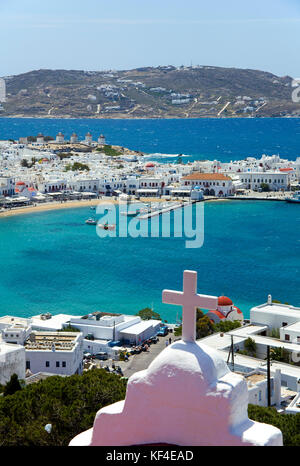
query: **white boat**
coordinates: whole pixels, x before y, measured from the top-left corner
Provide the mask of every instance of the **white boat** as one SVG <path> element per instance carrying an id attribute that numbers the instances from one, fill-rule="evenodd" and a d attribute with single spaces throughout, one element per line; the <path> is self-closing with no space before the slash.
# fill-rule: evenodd
<path id="1" fill-rule="evenodd" d="M 296 191 L 291 198 L 285 198 L 286 201 L 290 203 L 300 203 L 300 191 Z"/>
<path id="2" fill-rule="evenodd" d="M 85 223 L 89 225 L 97 225 L 97 220 L 92 218 L 90 218 L 86 220 Z"/>
<path id="3" fill-rule="evenodd" d="M 112 225 L 108 224 L 98 224 L 97 226 L 102 229 L 105 230 L 114 230 L 116 226 L 117 225 L 111 224 Z"/>

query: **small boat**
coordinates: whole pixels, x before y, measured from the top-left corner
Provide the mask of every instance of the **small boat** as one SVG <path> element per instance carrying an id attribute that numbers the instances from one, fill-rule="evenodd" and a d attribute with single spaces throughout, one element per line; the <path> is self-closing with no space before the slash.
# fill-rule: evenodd
<path id="1" fill-rule="evenodd" d="M 92 218 L 90 218 L 86 220 L 85 223 L 89 225 L 97 225 L 97 220 Z"/>
<path id="2" fill-rule="evenodd" d="M 96 207 L 91 206 L 90 209 L 91 210 L 96 210 Z"/>
<path id="3" fill-rule="evenodd" d="M 116 226 L 117 225 L 110 224 L 112 225 L 105 223 L 107 224 L 98 224 L 98 227 L 104 230 L 114 230 Z"/>
<path id="4" fill-rule="evenodd" d="M 293 203 L 300 203 L 300 191 L 296 191 L 291 198 L 285 198 L 286 202 Z"/>

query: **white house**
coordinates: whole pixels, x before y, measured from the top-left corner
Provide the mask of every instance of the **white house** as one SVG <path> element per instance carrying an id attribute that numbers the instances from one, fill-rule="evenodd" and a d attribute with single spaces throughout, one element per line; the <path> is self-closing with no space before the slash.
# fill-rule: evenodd
<path id="1" fill-rule="evenodd" d="M 25 342 L 29 336 L 32 331 L 32 329 L 30 325 L 26 323 L 25 325 L 22 323 L 15 322 L 11 324 L 9 324 L 1 330 L 2 341 L 7 343 L 20 345 L 24 345 Z"/>
<path id="2" fill-rule="evenodd" d="M 285 333 L 287 331 L 287 327 L 300 321 L 300 308 L 289 305 L 278 303 L 272 303 L 272 298 L 269 294 L 267 303 L 257 306 L 253 307 L 250 311 L 250 320 L 252 324 L 264 325 L 268 326 L 269 330 L 276 329 L 283 329 Z M 292 330 L 297 332 L 295 326 Z M 300 327 L 299 329 L 299 337 L 300 335 Z"/>
<path id="3" fill-rule="evenodd" d="M 185 176 L 181 179 L 182 186 L 189 186 L 194 188 L 197 186 L 204 191 L 204 195 L 208 195 L 221 197 L 225 197 L 234 193 L 234 186 L 231 178 L 220 173 L 201 173 L 198 172 Z"/>
<path id="4" fill-rule="evenodd" d="M 249 403 L 261 406 L 268 406 L 268 390 L 267 385 L 268 385 L 266 373 L 258 369 L 244 375 L 248 388 L 249 399 Z M 271 373 L 270 383 L 271 393 L 271 405 L 276 405 L 274 406 L 280 407 L 281 401 L 281 373 L 280 369 L 276 369 L 276 371 Z"/>
<path id="5" fill-rule="evenodd" d="M 25 350 L 24 346 L 14 344 L 10 344 L 0 341 L 0 384 L 3 385 L 7 383 L 10 379 L 13 374 L 17 374 L 19 379 L 25 379 Z"/>
<path id="6" fill-rule="evenodd" d="M 15 179 L 11 177 L 0 176 L 0 196 L 11 196 L 15 194 Z"/>
<path id="7" fill-rule="evenodd" d="M 103 313 L 102 313 L 92 314 L 87 316 L 79 317 L 72 317 L 70 320 L 70 325 L 79 329 L 82 333 L 84 337 L 84 349 L 92 353 L 100 351 L 110 352 L 114 342 L 118 341 L 122 344 L 138 344 L 155 335 L 160 327 L 161 321 L 154 320 L 142 321 L 139 316 Z"/>
<path id="8" fill-rule="evenodd" d="M 261 184 L 267 184 L 271 191 L 287 190 L 289 186 L 289 172 L 278 171 L 278 172 L 265 171 L 265 172 L 254 171 L 250 172 L 236 173 L 245 189 L 257 190 L 261 188 Z"/>
<path id="9" fill-rule="evenodd" d="M 55 374 L 66 375 L 81 374 L 83 370 L 83 335 L 79 332 L 59 332 L 33 331 L 25 343 L 26 365 L 26 369 L 29 369 L 32 373 L 47 372 Z"/>

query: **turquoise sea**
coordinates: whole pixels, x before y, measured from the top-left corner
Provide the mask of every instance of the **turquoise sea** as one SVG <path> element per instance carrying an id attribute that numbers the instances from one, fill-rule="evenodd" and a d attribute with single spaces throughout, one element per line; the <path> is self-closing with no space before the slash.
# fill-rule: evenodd
<path id="1" fill-rule="evenodd" d="M 205 239 L 203 247 L 198 249 L 185 249 L 185 238 L 98 238 L 94 228 L 83 223 L 90 214 L 89 208 L 69 209 L 22 215 L 0 219 L 0 253 L 1 273 L 0 277 L 1 315 L 10 314 L 28 316 L 43 312 L 81 314 L 99 310 L 133 314 L 143 307 L 150 306 L 170 322 L 175 321 L 178 308 L 161 304 L 161 292 L 163 288 L 182 290 L 182 273 L 184 269 L 198 270 L 198 291 L 205 294 L 228 295 L 247 317 L 252 306 L 265 302 L 269 293 L 276 299 L 300 306 L 300 206 L 279 202 L 231 201 L 205 204 Z M 206 158 L 224 161 L 276 153 L 294 160 L 300 153 L 300 119 L 288 119 L 116 120 L 76 120 L 8 119 L 0 118 L 0 140 L 41 133 L 54 136 L 61 130 L 67 138 L 74 130 L 82 138 L 88 130 L 95 136 L 103 132 L 110 143 L 158 154 L 189 154 L 185 161 Z M 171 162 L 173 158 L 156 156 L 158 160 Z"/>
<path id="2" fill-rule="evenodd" d="M 282 202 L 227 201 L 205 204 L 205 238 L 203 247 L 196 249 L 185 249 L 185 238 L 98 238 L 94 226 L 86 226 L 84 220 L 90 216 L 90 208 L 67 209 L 2 218 L 0 222 L 0 236 L 1 240 L 0 259 L 2 272 L 0 281 L 1 313 L 28 316 L 43 312 L 81 314 L 98 310 L 133 314 L 144 307 L 151 306 L 170 322 L 175 321 L 178 307 L 161 304 L 162 288 L 182 290 L 182 273 L 184 269 L 198 270 L 198 293 L 229 296 L 243 311 L 247 317 L 252 306 L 265 302 L 269 293 L 276 299 L 300 306 L 300 207 Z"/>

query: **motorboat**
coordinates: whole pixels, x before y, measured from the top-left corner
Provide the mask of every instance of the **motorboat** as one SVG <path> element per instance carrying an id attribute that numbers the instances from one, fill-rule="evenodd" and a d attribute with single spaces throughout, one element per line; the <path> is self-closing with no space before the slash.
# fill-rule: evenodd
<path id="1" fill-rule="evenodd" d="M 293 196 L 289 198 L 285 198 L 286 202 L 293 203 L 300 203 L 300 191 L 296 191 L 293 195 Z"/>
<path id="2" fill-rule="evenodd" d="M 90 218 L 86 220 L 85 223 L 89 225 L 97 225 L 97 220 L 92 218 Z"/>
<path id="3" fill-rule="evenodd" d="M 97 226 L 102 229 L 105 230 L 114 230 L 116 226 L 117 225 L 112 224 L 108 224 L 107 223 L 103 224 L 98 224 Z"/>

